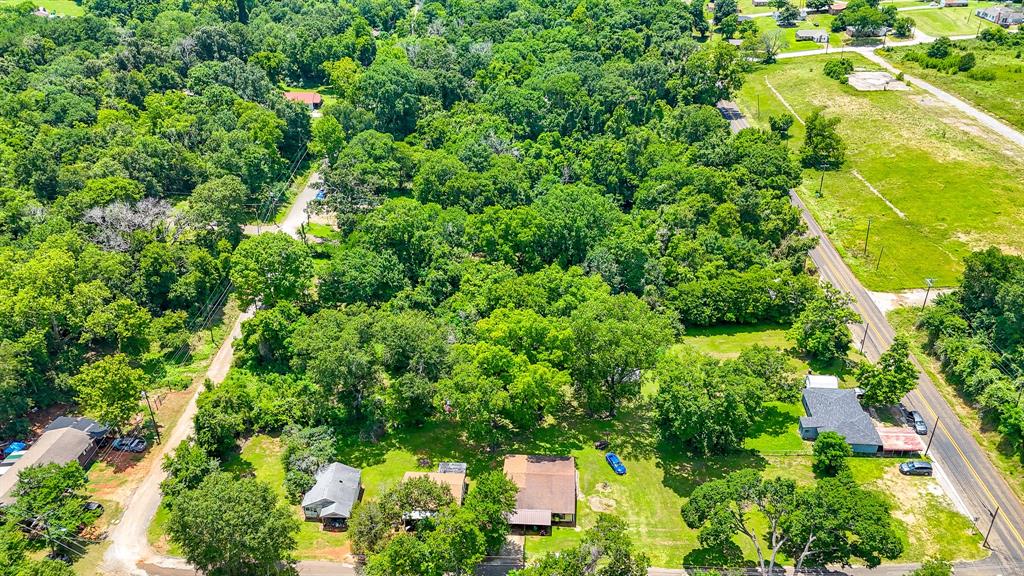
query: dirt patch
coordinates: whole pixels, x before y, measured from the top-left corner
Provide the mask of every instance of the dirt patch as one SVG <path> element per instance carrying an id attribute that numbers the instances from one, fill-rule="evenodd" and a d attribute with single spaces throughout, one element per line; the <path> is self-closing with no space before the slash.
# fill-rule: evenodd
<path id="1" fill-rule="evenodd" d="M 906 91 L 910 89 L 904 82 L 895 78 L 892 74 L 882 71 L 857 71 L 848 76 L 849 85 L 860 91 Z"/>
<path id="2" fill-rule="evenodd" d="M 611 492 L 611 486 L 605 482 L 601 482 L 596 485 L 595 488 L 596 491 L 604 493 L 608 493 Z"/>
<path id="3" fill-rule="evenodd" d="M 616 502 L 611 499 L 598 496 L 592 496 L 588 498 L 589 507 L 595 512 L 611 512 L 615 510 L 616 506 Z"/>

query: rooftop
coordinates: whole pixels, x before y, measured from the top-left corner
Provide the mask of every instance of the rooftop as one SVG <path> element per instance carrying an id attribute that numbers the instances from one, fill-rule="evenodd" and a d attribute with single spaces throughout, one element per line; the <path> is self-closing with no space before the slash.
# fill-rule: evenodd
<path id="1" fill-rule="evenodd" d="M 30 466 L 55 463 L 61 465 L 78 460 L 81 455 L 94 447 L 93 439 L 87 432 L 71 427 L 67 427 L 52 430 L 48 428 L 36 441 L 30 448 L 21 455 L 5 474 L 0 477 L 0 505 L 12 504 L 14 499 L 10 494 L 16 485 L 19 471 Z"/>
<path id="2" fill-rule="evenodd" d="M 308 91 L 289 91 L 284 93 L 284 97 L 289 100 L 298 102 L 309 105 L 312 104 L 320 104 L 322 101 L 322 97 L 319 93 Z"/>
<path id="3" fill-rule="evenodd" d="M 517 498 L 517 510 L 521 512 L 528 510 L 547 510 L 554 514 L 576 514 L 576 471 L 574 457 L 564 456 L 510 455 L 504 459 L 504 473 L 520 488 Z"/>
<path id="4" fill-rule="evenodd" d="M 882 445 L 881 439 L 869 416 L 862 408 L 853 389 L 806 388 L 803 392 L 803 401 L 808 415 L 799 419 L 803 428 L 816 428 L 820 431 L 832 431 L 844 436 L 849 444 Z"/>
<path id="5" fill-rule="evenodd" d="M 302 506 L 307 506 L 323 501 L 333 502 L 321 510 L 320 516 L 325 518 L 336 517 L 348 518 L 354 505 L 359 498 L 361 487 L 361 470 L 336 462 L 320 469 L 315 475 L 316 483 L 304 496 L 302 500 Z"/>
<path id="6" fill-rule="evenodd" d="M 439 472 L 405 472 L 403 480 L 407 480 L 420 477 L 425 477 L 438 484 L 449 487 L 455 503 L 461 506 L 465 494 L 466 478 L 465 472 L 451 472 L 447 473 Z"/>

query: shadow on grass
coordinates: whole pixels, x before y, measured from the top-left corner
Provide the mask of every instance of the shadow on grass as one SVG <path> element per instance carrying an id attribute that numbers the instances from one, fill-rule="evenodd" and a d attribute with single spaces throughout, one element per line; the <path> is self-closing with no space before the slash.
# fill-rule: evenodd
<path id="1" fill-rule="evenodd" d="M 756 565 L 752 560 L 746 560 L 740 547 L 735 542 L 730 541 L 717 548 L 700 548 L 692 550 L 684 556 L 683 562 L 685 566 L 700 567 L 717 566 L 740 567 Z"/>
<path id="2" fill-rule="evenodd" d="M 757 438 L 763 436 L 781 436 L 788 432 L 799 423 L 799 418 L 793 414 L 782 410 L 777 405 L 767 405 L 760 419 L 753 424 L 749 436 L 751 438 Z"/>

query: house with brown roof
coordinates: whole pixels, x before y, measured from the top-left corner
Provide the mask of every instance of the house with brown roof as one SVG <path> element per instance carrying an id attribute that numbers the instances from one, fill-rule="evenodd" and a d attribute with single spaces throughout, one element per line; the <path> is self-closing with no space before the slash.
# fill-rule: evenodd
<path id="1" fill-rule="evenodd" d="M 504 459 L 504 473 L 518 486 L 516 509 L 509 519 L 509 524 L 515 527 L 532 529 L 549 527 L 553 524 L 574 524 L 576 515 L 577 491 L 577 474 L 574 457 L 565 456 L 510 455 Z"/>
<path id="2" fill-rule="evenodd" d="M 468 486 L 465 472 L 410 472 L 404 474 L 403 481 L 407 481 L 414 478 L 424 477 L 441 486 L 447 486 L 450 490 L 453 498 L 453 502 L 461 506 L 463 502 Z"/>
<path id="3" fill-rule="evenodd" d="M 285 98 L 291 101 L 298 102 L 307 106 L 312 110 L 316 110 L 320 108 L 322 104 L 322 97 L 319 93 L 308 91 L 289 91 L 284 93 Z"/>

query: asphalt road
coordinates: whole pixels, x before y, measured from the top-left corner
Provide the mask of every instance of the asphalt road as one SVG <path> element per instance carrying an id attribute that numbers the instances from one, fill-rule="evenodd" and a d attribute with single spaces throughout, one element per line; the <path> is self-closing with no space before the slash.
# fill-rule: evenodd
<path id="1" fill-rule="evenodd" d="M 929 426 L 931 443 L 929 454 L 945 472 L 950 485 L 969 512 L 982 535 L 992 528 L 988 543 L 993 552 L 992 561 L 1001 568 L 991 573 L 1024 574 L 1024 507 L 972 436 L 963 426 L 925 372 L 921 370 L 917 388 L 907 395 L 904 403 L 922 413 Z M 811 235 L 820 240 L 810 254 L 820 276 L 853 298 L 851 306 L 863 319 L 863 323 L 851 326 L 856 346 L 863 344 L 863 353 L 874 362 L 891 344 L 895 334 L 885 316 L 874 303 L 867 291 L 856 278 L 797 194 L 791 191 L 791 200 L 799 209 Z M 747 127 L 747 122 L 734 103 L 723 101 L 717 106 L 734 131 Z"/>

